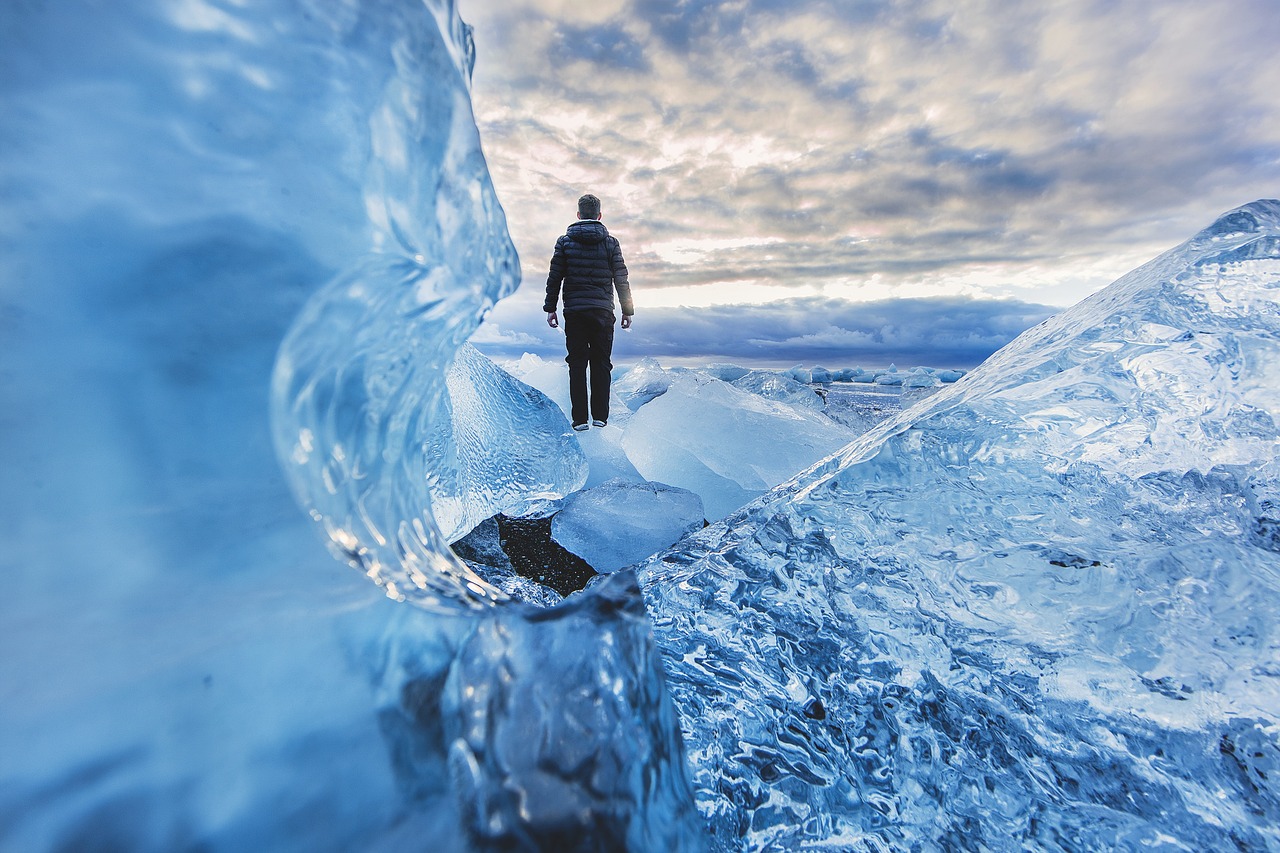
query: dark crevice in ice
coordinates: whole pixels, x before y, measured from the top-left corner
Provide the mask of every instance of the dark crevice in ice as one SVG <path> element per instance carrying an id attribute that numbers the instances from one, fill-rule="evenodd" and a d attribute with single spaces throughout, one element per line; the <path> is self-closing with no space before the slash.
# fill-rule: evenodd
<path id="1" fill-rule="evenodd" d="M 551 527 L 554 514 L 543 518 L 515 518 L 500 513 L 479 525 L 466 536 L 451 545 L 452 551 L 483 576 L 492 578 L 495 570 L 500 573 L 511 572 L 563 596 L 582 590 L 597 574 L 593 567 L 552 539 Z"/>

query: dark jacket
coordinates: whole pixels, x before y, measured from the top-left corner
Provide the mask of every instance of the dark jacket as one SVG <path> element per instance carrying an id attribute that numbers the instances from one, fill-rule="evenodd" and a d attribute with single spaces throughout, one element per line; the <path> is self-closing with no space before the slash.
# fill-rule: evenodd
<path id="1" fill-rule="evenodd" d="M 616 288 L 623 315 L 631 316 L 634 311 L 628 279 L 628 271 L 617 239 L 609 235 L 603 223 L 594 219 L 580 219 L 568 227 L 567 233 L 558 239 L 551 262 L 543 308 L 546 313 L 556 311 L 563 283 L 564 313 L 596 309 L 614 310 L 613 292 Z"/>

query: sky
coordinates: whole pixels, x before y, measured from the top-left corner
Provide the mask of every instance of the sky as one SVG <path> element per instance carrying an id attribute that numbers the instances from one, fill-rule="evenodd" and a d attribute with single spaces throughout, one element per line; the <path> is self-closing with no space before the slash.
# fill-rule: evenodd
<path id="1" fill-rule="evenodd" d="M 590 191 L 602 198 L 605 225 L 622 242 L 636 305 L 634 328 L 616 335 L 615 364 L 653 355 L 665 364 L 717 361 L 775 365 L 971 367 L 1026 329 L 1191 236 L 1231 207 L 1280 195 L 1280 11 L 1275 0 L 1079 0 L 1032 3 L 990 0 L 458 0 L 461 16 L 473 26 L 477 53 L 472 99 L 482 143 L 521 263 L 524 284 L 492 312 L 472 340 L 494 357 L 563 357 L 563 333 L 547 328 L 541 306 L 552 247 L 576 215 L 577 196 Z"/>

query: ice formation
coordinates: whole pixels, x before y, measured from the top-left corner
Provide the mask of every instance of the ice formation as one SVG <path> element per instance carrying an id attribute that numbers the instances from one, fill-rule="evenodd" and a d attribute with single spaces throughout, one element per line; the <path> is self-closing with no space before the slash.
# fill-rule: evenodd
<path id="1" fill-rule="evenodd" d="M 470 345 L 463 345 L 446 375 L 447 401 L 451 416 L 432 425 L 442 433 L 423 443 L 440 456 L 428 459 L 431 508 L 445 541 L 455 541 L 482 521 L 498 513 L 519 516 L 543 501 L 558 499 L 582 487 L 588 480 L 588 464 L 580 443 L 560 408 L 542 392 L 518 381 Z"/>
<path id="2" fill-rule="evenodd" d="M 623 446 L 634 466 L 646 479 L 667 483 L 695 492 L 702 498 L 708 519 L 718 519 L 846 444 L 855 434 L 822 415 L 738 389 L 722 381 L 694 373 L 674 375 L 666 392 L 635 410 L 623 438 Z"/>
<path id="3" fill-rule="evenodd" d="M 738 388 L 752 392 L 768 399 L 777 400 L 810 409 L 822 410 L 825 402 L 812 388 L 787 376 L 764 370 L 752 370 L 732 380 L 731 384 Z"/>
<path id="4" fill-rule="evenodd" d="M 657 360 L 652 358 L 644 358 L 614 382 L 613 390 L 617 397 L 633 412 L 642 406 L 665 393 L 677 373 L 672 371 L 665 370 Z"/>
<path id="5" fill-rule="evenodd" d="M 693 492 L 660 483 L 639 483 L 616 479 L 571 495 L 552 522 L 552 537 L 563 547 L 586 560 L 598 572 L 612 572 L 640 561 L 671 545 L 686 534 L 704 526 L 704 513 L 701 499 Z"/>
<path id="6" fill-rule="evenodd" d="M 505 596 L 450 555 L 429 513 L 431 487 L 467 474 L 432 461 L 468 458 L 447 429 L 446 367 L 490 304 L 515 286 L 517 265 L 481 156 L 466 89 L 472 55 L 470 35 L 448 0 L 216 3 L 73 0 L 0 5 L 5 131 L 0 142 L 0 327 L 6 461 L 0 508 L 12 526 L 0 576 L 0 850 L 408 850 L 428 842 L 440 851 L 620 838 L 634 849 L 698 849 L 700 828 L 685 779 L 678 733 L 637 597 L 623 577 L 585 603 L 553 611 L 484 605 Z M 507 383 L 452 399 L 452 415 L 480 441 L 507 440 L 515 423 L 548 430 L 546 403 Z M 527 679 L 503 682 L 517 695 L 551 697 L 553 704 L 508 706 L 467 686 L 508 665 Z M 337 551 L 398 593 L 453 615 L 401 604 L 324 552 L 316 524 Z M 576 750 L 558 757 L 552 804 L 536 746 L 541 735 Z M 538 672 L 543 656 L 571 645 L 579 657 Z M 528 481 L 570 488 L 576 475 L 540 471 Z M 467 724 L 482 715 L 498 741 L 479 741 Z M 277 358 L 275 409 L 279 460 L 267 411 Z M 506 466 L 493 474 L 519 487 L 529 470 Z M 308 510 L 300 510 L 281 471 L 284 461 Z M 487 370 L 463 353 L 459 370 Z M 565 792 L 586 808 L 565 811 Z"/>
<path id="7" fill-rule="evenodd" d="M 1273 849 L 1280 845 L 1280 728 L 1280 633 L 1274 606 L 1280 587 L 1280 201 L 1250 204 L 1078 305 L 1028 331 L 966 377 L 860 438 L 834 457 L 643 566 L 639 572 L 682 720 L 702 809 L 720 847 L 883 849 Z"/>
<path id="8" fill-rule="evenodd" d="M 584 455 L 588 466 L 586 479 L 581 487 L 589 489 L 615 478 L 638 482 L 644 480 L 627 457 L 621 443 L 623 432 L 631 414 L 621 401 L 614 398 L 608 426 L 573 434 L 578 448 Z M 559 406 L 566 420 L 572 414 L 568 390 L 567 365 L 562 361 L 548 362 L 535 355 L 526 353 L 519 361 L 507 369 L 521 381 L 543 392 Z M 537 451 L 540 455 L 557 452 L 555 448 L 544 447 Z"/>
<path id="9" fill-rule="evenodd" d="M 468 468 L 471 450 L 521 432 L 561 440 L 547 403 L 458 349 L 491 303 L 516 285 L 516 264 L 478 146 L 466 91 L 472 43 L 451 2 L 237 3 L 6 3 L 0 13 L 5 99 L 0 237 L 6 468 L 0 507 L 12 526 L 0 579 L 0 849 L 329 850 L 604 848 L 699 850 L 708 822 L 716 849 L 1276 848 L 1278 515 L 1278 204 L 1254 203 L 1078 307 L 1026 334 L 985 365 L 776 491 L 648 563 L 640 575 L 621 571 L 553 610 L 502 603 L 520 584 L 470 573 L 442 543 L 475 506 L 435 499 L 498 478 L 486 507 L 575 486 L 580 466 Z M 680 450 L 745 499 L 778 479 L 809 428 L 805 414 L 696 373 L 665 372 L 663 389 L 615 420 L 648 460 Z M 771 455 L 766 472 L 732 467 L 735 429 Z M 398 603 L 323 552 L 312 519 L 339 555 L 420 607 Z M 448 390 L 448 367 L 489 385 Z M 635 578 L 643 579 L 659 645 L 639 606 Z M 693 811 L 681 727 L 702 812 Z M 291 497 L 274 444 L 308 513 Z M 274 436 L 267 412 L 274 361 Z"/>

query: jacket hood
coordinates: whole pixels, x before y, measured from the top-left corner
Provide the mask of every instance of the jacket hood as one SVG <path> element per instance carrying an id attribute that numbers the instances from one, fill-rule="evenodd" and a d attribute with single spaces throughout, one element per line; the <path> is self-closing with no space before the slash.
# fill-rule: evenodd
<path id="1" fill-rule="evenodd" d="M 567 230 L 567 235 L 576 242 L 584 244 L 596 244 L 602 242 L 608 235 L 607 229 L 600 220 L 590 219 L 581 219 L 570 225 Z"/>

